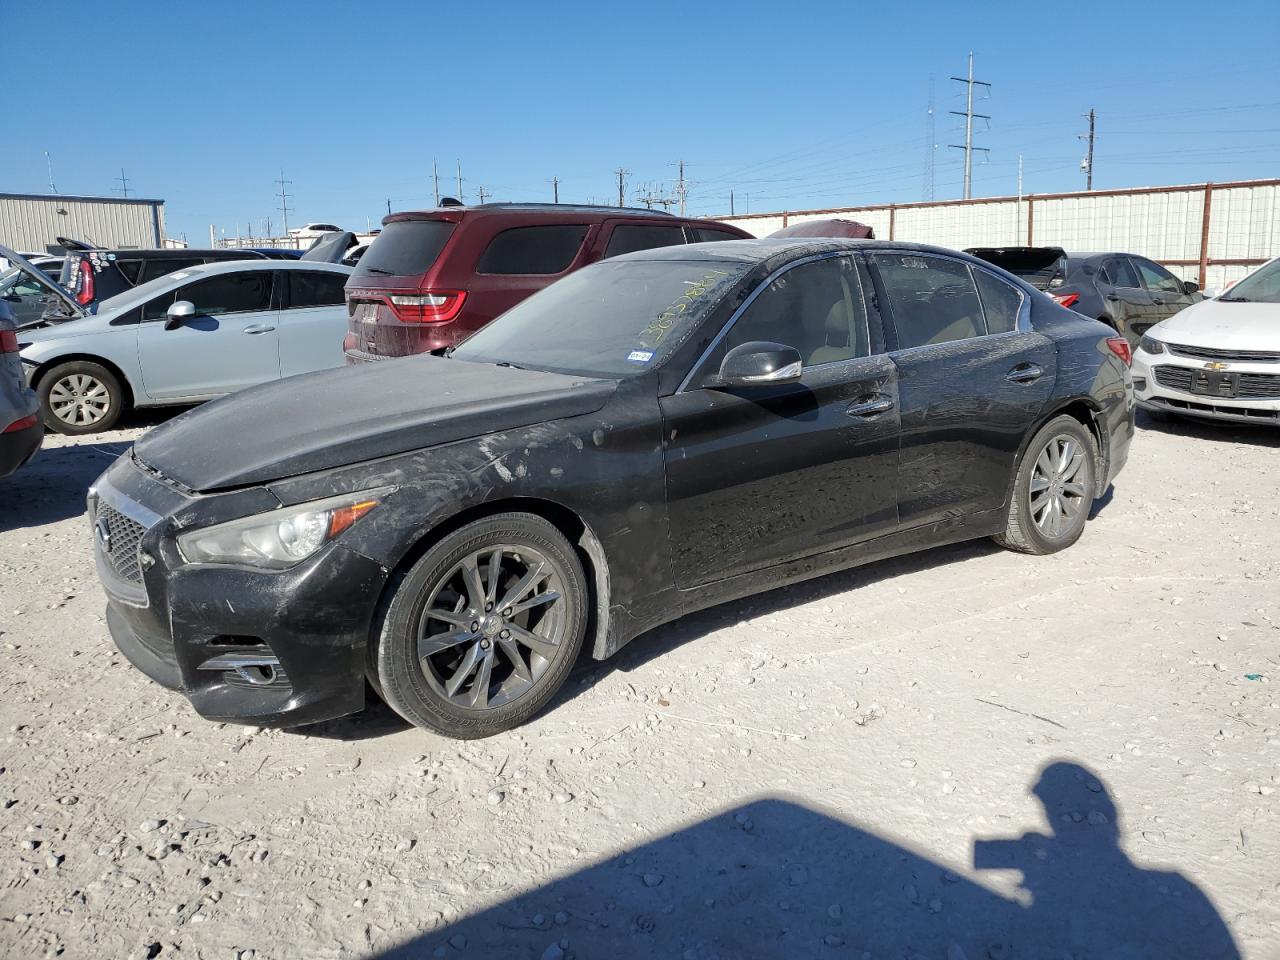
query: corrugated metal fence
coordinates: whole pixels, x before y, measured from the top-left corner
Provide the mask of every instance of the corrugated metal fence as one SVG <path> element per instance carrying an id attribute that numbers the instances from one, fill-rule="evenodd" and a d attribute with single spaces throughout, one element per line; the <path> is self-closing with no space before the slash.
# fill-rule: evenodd
<path id="1" fill-rule="evenodd" d="M 1161 262 L 1184 279 L 1194 279 L 1207 289 L 1221 286 L 1280 253 L 1280 179 L 1068 193 L 766 213 L 716 218 L 762 237 L 791 224 L 832 217 L 857 220 L 873 227 L 878 238 L 922 242 L 958 249 L 979 246 L 1046 245 L 1063 247 L 1069 252 L 1131 252 Z"/>

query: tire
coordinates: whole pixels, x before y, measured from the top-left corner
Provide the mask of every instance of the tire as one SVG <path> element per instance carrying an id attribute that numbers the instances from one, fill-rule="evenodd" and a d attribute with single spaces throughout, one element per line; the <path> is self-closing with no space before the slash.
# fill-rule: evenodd
<path id="1" fill-rule="evenodd" d="M 1016 475 L 1005 532 L 994 537 L 999 544 L 1014 551 L 1037 555 L 1051 554 L 1074 544 L 1082 534 L 1095 498 L 1096 443 L 1090 431 L 1073 417 L 1064 415 L 1051 420 L 1037 432 L 1025 450 Z M 1065 468 L 1061 467 L 1063 456 L 1069 457 Z"/>
<path id="2" fill-rule="evenodd" d="M 117 422 L 127 406 L 126 393 L 116 375 L 100 364 L 89 361 L 71 361 L 54 366 L 41 377 L 37 390 L 42 418 L 48 429 L 67 435 L 84 435 L 111 429 Z"/>
<path id="3" fill-rule="evenodd" d="M 529 513 L 507 513 L 475 521 L 444 537 L 406 572 L 387 605 L 369 657 L 381 697 L 408 722 L 455 738 L 472 739 L 490 736 L 523 724 L 542 709 L 562 685 L 577 659 L 586 630 L 588 594 L 583 568 L 568 540 L 548 521 Z M 494 578 L 492 560 L 495 553 L 501 558 Z"/>

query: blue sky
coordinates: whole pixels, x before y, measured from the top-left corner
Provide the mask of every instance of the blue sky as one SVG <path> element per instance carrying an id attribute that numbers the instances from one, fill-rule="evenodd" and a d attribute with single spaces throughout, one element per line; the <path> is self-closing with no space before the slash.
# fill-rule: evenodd
<path id="1" fill-rule="evenodd" d="M 615 167 L 629 169 L 628 203 L 646 185 L 670 191 L 681 159 L 686 162 L 691 214 L 726 214 L 732 188 L 738 212 L 923 200 L 929 77 L 933 76 L 936 112 L 935 197 L 961 196 L 960 152 L 945 145 L 962 141 L 962 85 L 951 82 L 974 51 L 977 77 L 994 85 L 976 109 L 993 117 L 974 141 L 990 149 L 989 161 L 974 161 L 974 196 L 1013 193 L 1021 152 L 1028 193 L 1083 188 L 1083 112 L 1098 110 L 1095 188 L 1280 176 L 1280 3 L 1244 1 L 1223 8 L 1203 3 L 812 3 L 575 3 L 229 2 L 217 5 L 138 1 L 61 6 L 56 18 L 41 4 L 10 4 L 5 15 L 10 89 L 41 95 L 43 123 L 12 127 L 0 160 L 0 191 L 48 192 L 47 149 L 59 192 L 112 195 L 123 166 L 135 195 L 166 199 L 169 234 L 207 243 L 209 223 L 228 234 L 280 224 L 276 177 L 291 179 L 291 224 L 322 219 L 361 229 L 387 210 L 430 206 L 432 158 L 453 195 L 455 162 L 461 160 L 465 200 L 483 186 L 494 200 L 551 200 L 551 177 L 559 177 L 561 201 L 616 202 Z"/>

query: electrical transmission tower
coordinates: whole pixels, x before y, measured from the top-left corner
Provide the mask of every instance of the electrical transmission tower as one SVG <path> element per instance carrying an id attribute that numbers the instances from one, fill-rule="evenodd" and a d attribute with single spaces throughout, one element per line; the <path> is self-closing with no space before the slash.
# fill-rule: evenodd
<path id="1" fill-rule="evenodd" d="M 492 196 L 482 184 L 477 188 L 478 200 L 479 204 L 484 204 L 486 198 Z"/>
<path id="2" fill-rule="evenodd" d="M 626 179 L 631 172 L 620 167 L 614 171 L 618 179 L 618 207 L 625 207 L 625 200 Z"/>
<path id="3" fill-rule="evenodd" d="M 280 196 L 281 202 L 280 209 L 282 213 L 284 235 L 288 236 L 289 231 L 288 224 L 288 217 L 289 209 L 287 201 L 290 195 L 286 191 L 286 187 L 293 182 L 285 179 L 283 169 L 281 169 L 281 177 L 276 181 L 280 186 Z"/>
<path id="4" fill-rule="evenodd" d="M 121 176 L 117 180 L 122 183 L 122 187 L 118 188 L 118 192 L 121 192 L 124 198 L 128 199 L 129 193 L 128 178 L 126 177 L 124 168 L 122 166 L 121 171 Z"/>
<path id="5" fill-rule="evenodd" d="M 968 68 L 967 77 L 950 77 L 954 81 L 964 83 L 966 87 L 966 111 L 950 111 L 952 114 L 965 117 L 965 142 L 963 146 L 954 144 L 948 145 L 952 148 L 964 150 L 963 198 L 968 200 L 971 196 L 972 166 L 972 155 L 975 149 L 987 154 L 986 148 L 974 148 L 973 143 L 973 120 L 976 118 L 990 121 L 990 115 L 977 114 L 973 113 L 974 93 L 974 86 L 981 86 L 990 89 L 991 83 L 975 80 L 973 74 L 973 55 L 970 51 L 968 58 Z"/>
<path id="6" fill-rule="evenodd" d="M 1081 164 L 1081 168 L 1086 174 L 1086 189 L 1092 191 L 1095 132 L 1095 111 L 1092 107 L 1087 115 L 1089 125 L 1087 134 L 1078 135 L 1078 139 L 1087 140 L 1087 153 Z"/>

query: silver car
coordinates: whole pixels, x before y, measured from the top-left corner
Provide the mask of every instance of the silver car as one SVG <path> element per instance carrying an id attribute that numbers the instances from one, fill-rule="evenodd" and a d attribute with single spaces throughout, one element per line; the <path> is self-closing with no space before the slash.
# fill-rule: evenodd
<path id="1" fill-rule="evenodd" d="M 267 381 L 344 364 L 343 343 L 347 320 L 343 288 L 352 268 L 339 264 L 313 261 L 249 260 L 204 264 L 163 276 L 102 302 L 91 315 L 54 283 L 49 292 L 66 304 L 73 318 L 19 330 L 21 359 L 30 384 L 37 390 L 43 420 L 51 429 L 68 434 L 86 434 L 110 428 L 127 408 L 200 402 Z"/>

